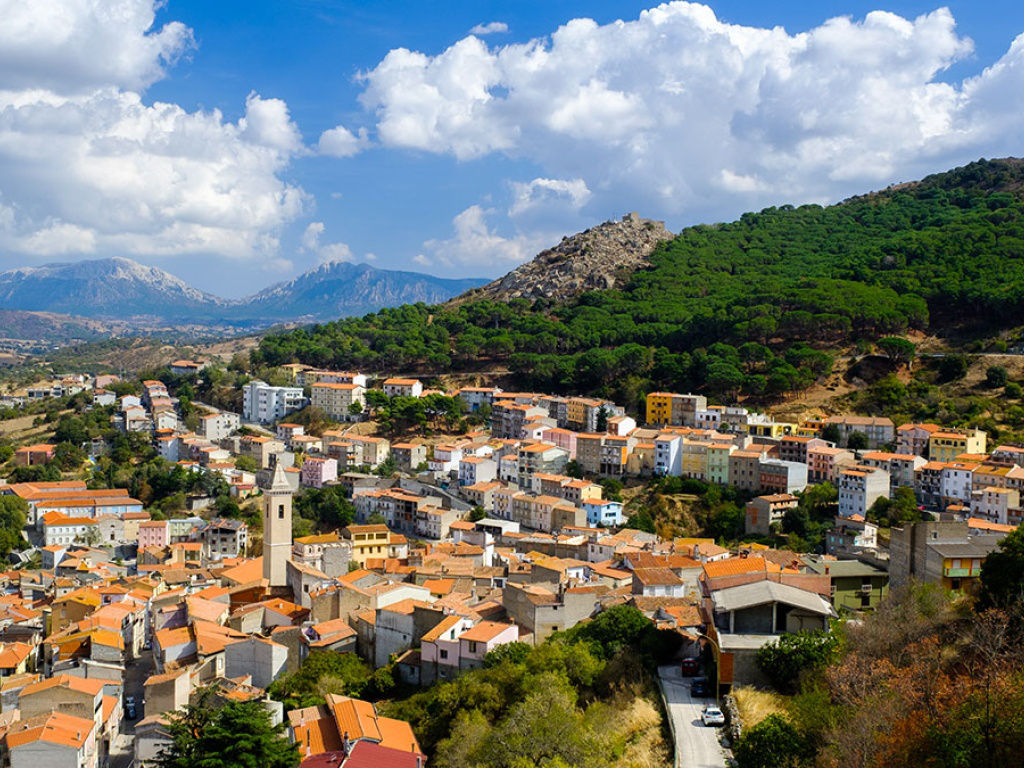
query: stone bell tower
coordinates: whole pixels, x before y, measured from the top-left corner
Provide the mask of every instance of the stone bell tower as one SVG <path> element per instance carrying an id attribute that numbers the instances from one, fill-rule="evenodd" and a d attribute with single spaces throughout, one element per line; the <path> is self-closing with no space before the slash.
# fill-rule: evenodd
<path id="1" fill-rule="evenodd" d="M 287 587 L 287 563 L 290 558 L 292 543 L 292 502 L 293 492 L 285 474 L 282 464 L 277 463 L 271 485 L 264 495 L 263 539 L 263 577 L 267 579 L 270 587 Z"/>

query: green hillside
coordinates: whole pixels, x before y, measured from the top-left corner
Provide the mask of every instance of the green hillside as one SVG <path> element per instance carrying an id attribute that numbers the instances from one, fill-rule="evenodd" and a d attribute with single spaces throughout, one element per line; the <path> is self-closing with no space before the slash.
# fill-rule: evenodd
<path id="1" fill-rule="evenodd" d="M 481 301 L 438 307 L 411 305 L 264 338 L 256 354 L 257 362 L 275 364 L 297 361 L 317 366 L 372 371 L 418 371 L 425 375 L 504 364 L 520 376 L 522 386 L 555 392 L 601 392 L 631 403 L 648 388 L 701 391 L 713 396 L 733 397 L 741 393 L 768 397 L 805 388 L 831 369 L 829 350 L 859 340 L 871 341 L 913 329 L 939 332 L 964 325 L 984 325 L 993 329 L 1017 323 L 1024 299 L 1024 160 L 979 161 L 958 169 L 829 206 L 782 206 L 744 215 L 733 223 L 689 227 L 653 254 L 650 268 L 635 273 L 623 289 L 586 293 L 563 305 L 543 300 Z"/>

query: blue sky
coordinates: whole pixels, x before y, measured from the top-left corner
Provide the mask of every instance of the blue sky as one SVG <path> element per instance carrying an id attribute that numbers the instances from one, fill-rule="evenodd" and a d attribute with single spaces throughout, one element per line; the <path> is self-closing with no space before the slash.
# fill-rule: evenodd
<path id="1" fill-rule="evenodd" d="M 451 276 L 498 276 L 568 233 L 635 210 L 677 228 L 781 202 L 827 202 L 985 156 L 1021 154 L 1024 58 L 1024 3 L 714 2 L 709 9 L 628 2 L 385 2 L 182 0 L 43 0 L 30 4 L 0 0 L 10 30 L 0 34 L 0 207 L 0 268 L 118 254 L 163 267 L 200 288 L 226 296 L 244 295 L 333 257 Z M 19 21 L 34 28 L 18 37 Z"/>

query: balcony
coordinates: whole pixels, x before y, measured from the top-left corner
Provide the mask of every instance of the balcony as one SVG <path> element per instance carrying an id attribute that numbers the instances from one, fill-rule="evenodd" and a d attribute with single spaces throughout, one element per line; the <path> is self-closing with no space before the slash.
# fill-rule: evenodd
<path id="1" fill-rule="evenodd" d="M 973 576 L 970 568 L 951 568 L 943 568 L 943 576 L 947 578 L 963 578 Z"/>

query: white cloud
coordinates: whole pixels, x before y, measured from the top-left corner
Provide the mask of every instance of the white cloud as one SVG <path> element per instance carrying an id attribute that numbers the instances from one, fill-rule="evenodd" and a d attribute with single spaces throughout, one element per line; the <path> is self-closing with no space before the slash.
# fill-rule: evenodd
<path id="1" fill-rule="evenodd" d="M 319 239 L 325 228 L 323 222 L 316 221 L 308 224 L 300 240 L 300 245 L 303 251 L 315 252 L 319 245 Z"/>
<path id="2" fill-rule="evenodd" d="M 356 258 L 348 245 L 340 242 L 332 243 L 321 243 L 320 239 L 325 229 L 325 225 L 321 222 L 317 221 L 309 223 L 300 239 L 300 246 L 302 250 L 316 255 L 319 264 L 341 261 L 352 262 Z"/>
<path id="3" fill-rule="evenodd" d="M 472 205 L 453 218 L 453 237 L 443 240 L 434 239 L 424 242 L 424 248 L 433 255 L 433 259 L 426 258 L 421 254 L 413 259 L 418 264 L 427 265 L 434 261 L 448 267 L 459 265 L 475 268 L 477 273 L 490 272 L 497 266 L 501 269 L 523 262 L 537 253 L 551 236 L 544 234 L 530 236 L 522 234 L 509 238 L 503 237 L 491 229 L 485 218 L 490 212 L 477 205 Z"/>
<path id="4" fill-rule="evenodd" d="M 501 33 L 507 33 L 509 28 L 506 22 L 493 21 L 485 24 L 478 24 L 470 29 L 470 34 L 477 35 L 485 35 Z"/>
<path id="5" fill-rule="evenodd" d="M 152 0 L 0 0 L 0 89 L 42 88 L 61 93 L 80 91 L 110 85 L 131 89 L 144 88 L 162 77 L 165 65 L 172 64 L 194 45 L 191 29 L 179 22 L 168 23 L 158 30 L 152 29 L 157 3 Z"/>
<path id="6" fill-rule="evenodd" d="M 872 12 L 860 20 L 836 17 L 803 34 L 723 23 L 707 6 L 673 1 L 642 12 L 636 20 L 600 25 L 589 19 L 571 20 L 545 39 L 493 47 L 470 35 L 435 56 L 395 48 L 363 77 L 362 103 L 375 115 L 377 137 L 383 145 L 451 154 L 464 161 L 497 152 L 537 164 L 547 178 L 579 180 L 592 194 L 588 205 L 604 215 L 638 208 L 656 215 L 686 215 L 691 219 L 730 213 L 771 202 L 827 200 L 975 158 L 1020 150 L 1024 104 L 1024 36 L 997 63 L 975 78 L 953 85 L 936 79 L 944 70 L 972 52 L 972 41 L 957 34 L 953 16 L 944 8 L 910 20 L 885 12 Z M 531 187 L 522 204 L 518 185 L 512 211 L 522 210 L 539 188 Z"/>
<path id="7" fill-rule="evenodd" d="M 369 143 L 367 131 L 364 127 L 360 129 L 358 135 L 353 134 L 349 129 L 339 125 L 322 133 L 318 143 L 319 154 L 343 158 L 353 156 L 367 147 Z"/>
<path id="8" fill-rule="evenodd" d="M 218 111 L 189 113 L 174 104 L 143 105 L 139 94 L 107 88 L 84 95 L 62 96 L 47 92 L 0 94 L 0 199 L 14 210 L 14 218 L 0 233 L 0 245 L 26 254 L 49 255 L 56 252 L 54 243 L 65 243 L 64 252 L 90 252 L 101 249 L 139 255 L 166 255 L 201 252 L 244 258 L 275 252 L 279 228 L 302 213 L 307 198 L 301 190 L 280 180 L 277 175 L 287 164 L 290 154 L 280 144 L 287 141 L 287 131 L 262 114 L 257 135 L 252 135 L 252 108 L 238 125 L 226 122 Z M 259 112 L 269 103 L 253 96 L 249 104 Z M 78 232 L 78 236 L 54 238 L 52 232 Z"/>
<path id="9" fill-rule="evenodd" d="M 560 203 L 566 205 L 573 210 L 578 210 L 587 203 L 591 196 L 591 192 L 583 179 L 558 179 L 536 178 L 529 182 L 513 182 L 514 201 L 509 211 L 510 216 L 519 216 L 540 206 L 547 208 Z"/>
<path id="10" fill-rule="evenodd" d="M 428 267 L 432 265 L 433 263 L 430 258 L 423 254 L 419 253 L 411 259 L 416 264 L 421 266 Z"/>
<path id="11" fill-rule="evenodd" d="M 302 141 L 297 126 L 291 121 L 286 103 L 282 100 L 274 98 L 264 99 L 257 93 L 251 92 L 246 100 L 246 113 L 239 123 L 242 133 L 242 137 L 248 141 L 275 149 L 287 154 L 296 153 L 302 148 Z"/>
<path id="12" fill-rule="evenodd" d="M 304 191 L 280 178 L 293 156 L 303 151 L 300 136 L 283 101 L 250 93 L 243 118 L 232 124 L 218 110 L 189 112 L 174 103 L 145 103 L 139 90 L 163 76 L 165 68 L 193 46 L 191 30 L 176 22 L 151 30 L 157 0 L 0 0 L 0 159 L 0 249 L 41 258 L 59 254 L 116 253 L 135 255 L 215 254 L 239 259 L 268 258 L 277 253 L 280 229 L 304 212 L 308 199 Z"/>

